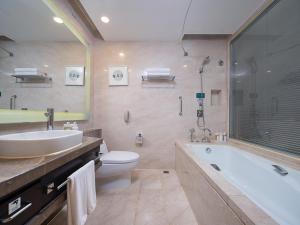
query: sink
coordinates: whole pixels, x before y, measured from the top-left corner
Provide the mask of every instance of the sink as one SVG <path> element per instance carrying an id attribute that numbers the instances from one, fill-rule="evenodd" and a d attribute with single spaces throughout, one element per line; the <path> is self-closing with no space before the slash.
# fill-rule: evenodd
<path id="1" fill-rule="evenodd" d="M 74 130 L 51 130 L 47 131 L 41 131 L 20 133 L 5 135 L 0 135 L 0 158 L 31 158 L 51 155 L 60 153 L 82 144 L 83 131 Z"/>

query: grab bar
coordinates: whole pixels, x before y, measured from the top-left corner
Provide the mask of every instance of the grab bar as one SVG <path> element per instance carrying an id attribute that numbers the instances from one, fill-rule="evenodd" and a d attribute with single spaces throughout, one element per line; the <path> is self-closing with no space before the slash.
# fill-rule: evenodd
<path id="1" fill-rule="evenodd" d="M 272 165 L 275 169 L 274 170 L 281 175 L 284 176 L 288 174 L 288 171 L 281 167 L 282 166 L 276 165 Z"/>
<path id="2" fill-rule="evenodd" d="M 180 106 L 179 116 L 182 116 L 183 114 L 183 100 L 182 96 L 179 96 Z"/>
<path id="3" fill-rule="evenodd" d="M 220 171 L 221 171 L 221 170 L 217 164 L 210 164 L 215 170 Z"/>
<path id="4" fill-rule="evenodd" d="M 25 206 L 14 214 L 4 219 L 0 219 L 0 223 L 7 223 L 13 220 L 14 219 L 23 212 L 27 209 L 32 206 L 32 203 L 27 203 Z"/>

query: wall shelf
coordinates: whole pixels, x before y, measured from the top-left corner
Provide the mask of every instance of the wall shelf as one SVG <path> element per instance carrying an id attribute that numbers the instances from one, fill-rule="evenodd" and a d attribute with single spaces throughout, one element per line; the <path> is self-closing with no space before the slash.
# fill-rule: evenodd
<path id="1" fill-rule="evenodd" d="M 175 76 L 171 75 L 165 76 L 166 75 L 162 76 L 156 75 L 155 76 L 145 75 L 140 76 L 142 77 L 142 81 L 157 81 L 155 82 L 164 81 L 173 81 L 175 80 Z"/>
<path id="2" fill-rule="evenodd" d="M 48 83 L 52 81 L 52 78 L 47 76 L 47 74 L 46 73 L 42 73 L 40 74 L 25 75 L 19 74 L 12 74 L 11 76 L 16 78 L 16 83 Z"/>

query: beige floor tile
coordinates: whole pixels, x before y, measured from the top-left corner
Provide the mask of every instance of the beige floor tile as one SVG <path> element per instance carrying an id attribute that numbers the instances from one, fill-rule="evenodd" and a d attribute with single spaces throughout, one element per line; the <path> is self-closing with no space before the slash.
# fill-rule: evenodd
<path id="1" fill-rule="evenodd" d="M 197 225 L 196 220 L 182 188 L 177 177 L 175 170 L 170 170 L 168 174 L 163 173 L 163 170 L 148 170 L 135 170 L 133 173 L 133 183 L 129 188 L 104 191 L 97 190 L 97 206 L 93 214 L 89 216 L 86 225 Z M 66 225 L 67 214 L 65 209 L 48 225 Z"/>

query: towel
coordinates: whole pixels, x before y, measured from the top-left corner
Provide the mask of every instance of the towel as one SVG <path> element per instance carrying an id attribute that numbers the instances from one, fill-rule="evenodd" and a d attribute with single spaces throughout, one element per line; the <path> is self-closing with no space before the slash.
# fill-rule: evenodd
<path id="1" fill-rule="evenodd" d="M 84 225 L 87 219 L 87 216 L 92 213 L 96 206 L 96 201 L 95 178 L 95 168 L 94 161 L 91 161 L 79 169 L 69 176 L 69 181 L 67 187 L 67 193 L 68 215 L 68 225 Z"/>

